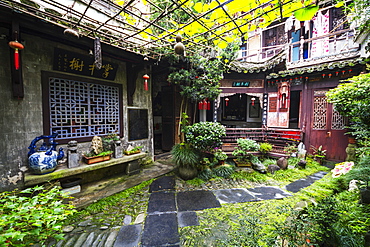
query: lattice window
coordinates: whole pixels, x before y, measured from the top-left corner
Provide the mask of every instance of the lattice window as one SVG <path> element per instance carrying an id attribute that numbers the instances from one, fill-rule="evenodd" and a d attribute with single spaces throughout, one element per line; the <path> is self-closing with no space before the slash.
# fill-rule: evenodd
<path id="1" fill-rule="evenodd" d="M 91 137 L 97 135 L 101 136 L 113 133 L 121 134 L 120 127 L 120 115 L 119 92 L 120 88 L 117 86 L 97 84 L 96 83 L 57 78 L 49 77 L 49 96 L 50 128 L 50 132 L 59 132 L 58 138 L 63 139 Z"/>
<path id="2" fill-rule="evenodd" d="M 334 130 L 343 130 L 345 128 L 346 122 L 346 118 L 339 114 L 339 113 L 333 106 L 332 122 L 332 126 L 330 127 Z"/>
<path id="3" fill-rule="evenodd" d="M 314 103 L 313 122 L 313 129 L 326 129 L 327 125 L 327 98 L 324 96 L 315 96 L 314 99 Z"/>

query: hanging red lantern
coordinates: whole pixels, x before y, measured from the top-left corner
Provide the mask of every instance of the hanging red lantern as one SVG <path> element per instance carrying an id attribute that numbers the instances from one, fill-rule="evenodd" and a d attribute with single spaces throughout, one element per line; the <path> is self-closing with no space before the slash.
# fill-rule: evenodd
<path id="1" fill-rule="evenodd" d="M 330 73 L 329 72 L 328 77 L 331 78 L 332 74 Z"/>
<path id="2" fill-rule="evenodd" d="M 352 71 L 352 69 L 348 69 L 350 70 L 347 72 L 351 73 Z"/>
<path id="3" fill-rule="evenodd" d="M 210 101 L 207 100 L 207 110 L 211 110 L 210 109 L 211 104 Z"/>
<path id="4" fill-rule="evenodd" d="M 207 102 L 204 98 L 203 102 L 203 106 L 202 110 L 207 110 Z"/>
<path id="5" fill-rule="evenodd" d="M 143 74 L 144 84 L 144 90 L 147 91 L 148 91 L 148 79 L 150 79 L 149 75 L 145 74 L 144 76 Z"/>
<path id="6" fill-rule="evenodd" d="M 254 97 L 251 98 L 252 106 L 254 106 L 256 98 Z"/>
<path id="7" fill-rule="evenodd" d="M 323 79 L 324 78 L 326 74 L 322 74 Z"/>
<path id="8" fill-rule="evenodd" d="M 345 72 L 345 71 L 344 69 L 342 72 L 343 76 Z"/>
<path id="9" fill-rule="evenodd" d="M 19 51 L 17 50 L 21 50 L 24 49 L 24 46 L 16 40 L 15 41 L 11 41 L 8 43 L 10 47 L 14 49 L 15 50 L 14 53 L 14 65 L 16 70 L 20 69 L 19 68 L 19 63 L 20 65 L 19 58 Z"/>
<path id="10" fill-rule="evenodd" d="M 225 102 L 226 106 L 228 106 L 229 100 L 229 98 L 225 98 Z"/>
<path id="11" fill-rule="evenodd" d="M 340 71 L 336 71 L 336 76 L 338 76 L 339 72 Z"/>
<path id="12" fill-rule="evenodd" d="M 203 108 L 203 101 L 200 101 L 198 104 L 198 110 L 202 110 Z"/>

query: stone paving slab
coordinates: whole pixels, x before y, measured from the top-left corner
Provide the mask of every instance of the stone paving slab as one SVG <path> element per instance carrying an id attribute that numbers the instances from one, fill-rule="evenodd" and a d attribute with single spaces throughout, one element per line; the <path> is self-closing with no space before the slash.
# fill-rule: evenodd
<path id="1" fill-rule="evenodd" d="M 216 197 L 220 202 L 221 204 L 228 203 L 239 203 L 255 201 L 258 199 L 250 193 L 247 189 L 241 188 L 239 189 L 227 189 L 215 190 L 214 193 Z"/>
<path id="2" fill-rule="evenodd" d="M 196 212 L 190 211 L 187 211 L 183 212 L 178 212 L 177 217 L 178 215 L 178 226 L 181 227 L 194 226 L 199 225 L 199 223 L 198 218 Z"/>
<path id="3" fill-rule="evenodd" d="M 167 246 L 174 246 L 179 245 L 180 239 L 178 231 L 178 227 L 177 214 L 175 213 L 166 213 L 162 214 L 148 215 L 146 218 L 144 229 L 141 242 L 142 247 Z"/>
<path id="4" fill-rule="evenodd" d="M 248 190 L 252 195 L 256 197 L 257 200 L 263 200 L 280 199 L 284 198 L 288 196 L 292 196 L 293 195 L 287 192 L 278 187 L 272 186 L 265 186 L 263 187 L 259 187 L 248 189 Z"/>
<path id="5" fill-rule="evenodd" d="M 122 226 L 119 231 L 115 242 L 113 247 L 134 247 L 139 245 L 142 230 L 142 226 L 140 225 L 128 225 L 126 226 Z"/>
<path id="6" fill-rule="evenodd" d="M 149 188 L 149 192 L 152 193 L 152 192 L 165 191 L 174 191 L 175 189 L 175 180 L 174 176 L 165 176 L 160 178 L 159 178 L 152 182 L 152 183 Z"/>
<path id="7" fill-rule="evenodd" d="M 203 210 L 209 208 L 214 208 L 221 207 L 220 203 L 215 196 L 211 191 L 203 191 L 199 190 L 197 191 L 191 191 L 179 192 L 177 195 L 177 201 L 178 211 L 196 211 Z"/>
<path id="8" fill-rule="evenodd" d="M 155 213 L 164 212 L 172 212 L 176 211 L 175 193 L 173 192 L 156 192 L 151 194 L 149 199 L 147 213 L 151 214 Z"/>
<path id="9" fill-rule="evenodd" d="M 286 185 L 286 190 L 295 193 L 306 187 L 310 186 L 312 184 L 316 181 L 319 180 L 324 177 L 327 173 L 328 172 L 320 171 L 322 172 L 318 172 L 303 179 L 300 179 L 291 183 L 291 184 Z"/>

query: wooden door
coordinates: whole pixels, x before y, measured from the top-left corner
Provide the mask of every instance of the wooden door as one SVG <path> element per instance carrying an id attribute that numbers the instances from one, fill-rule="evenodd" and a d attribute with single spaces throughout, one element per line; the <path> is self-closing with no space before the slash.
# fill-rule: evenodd
<path id="1" fill-rule="evenodd" d="M 334 109 L 333 105 L 327 102 L 327 98 L 324 94 L 329 90 L 313 90 L 313 108 L 311 126 L 311 130 L 309 134 L 309 141 L 310 145 L 317 147 L 322 146 L 324 150 L 327 150 L 327 155 L 326 159 L 336 161 L 341 161 L 345 160 L 346 156 L 345 150 L 348 144 L 347 136 L 345 134 L 346 130 L 345 129 L 346 119 L 342 116 Z"/>

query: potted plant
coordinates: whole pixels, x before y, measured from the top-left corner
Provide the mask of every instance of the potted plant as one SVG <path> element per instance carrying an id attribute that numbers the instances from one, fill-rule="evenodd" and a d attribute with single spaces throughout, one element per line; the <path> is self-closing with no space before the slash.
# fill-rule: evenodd
<path id="1" fill-rule="evenodd" d="M 311 146 L 311 147 L 313 151 L 314 160 L 318 162 L 320 164 L 322 164 L 326 156 L 326 150 L 323 150 L 322 146 L 321 144 L 318 148 L 314 146 Z"/>
<path id="2" fill-rule="evenodd" d="M 98 163 L 96 162 L 106 161 L 111 159 L 111 154 L 114 152 L 112 151 L 104 151 L 97 154 L 91 152 L 85 153 L 84 152 L 83 156 L 85 163 L 89 164 Z"/>
<path id="3" fill-rule="evenodd" d="M 143 148 L 143 146 L 139 146 L 133 147 L 130 146 L 127 150 L 124 151 L 124 154 L 129 155 L 140 153 L 142 148 Z"/>
<path id="4" fill-rule="evenodd" d="M 224 164 L 228 157 L 228 155 L 220 149 L 217 149 L 215 153 L 214 154 L 214 158 L 219 161 L 217 162 L 220 164 Z"/>
<path id="5" fill-rule="evenodd" d="M 173 146 L 171 150 L 172 158 L 173 162 L 178 166 L 178 173 L 181 178 L 185 180 L 189 180 L 194 178 L 197 176 L 198 172 L 197 167 L 200 161 L 200 157 L 199 152 L 193 148 L 192 148 L 190 144 L 186 143 L 181 143 Z"/>
<path id="6" fill-rule="evenodd" d="M 104 150 L 103 142 L 102 138 L 98 136 L 94 136 L 91 144 L 90 151 L 83 154 L 84 161 L 88 164 L 91 164 L 99 162 L 104 161 L 110 160 L 112 152 L 114 151 L 108 150 Z"/>
<path id="7" fill-rule="evenodd" d="M 233 152 L 232 155 L 236 157 L 236 159 L 234 159 L 235 163 L 239 166 L 252 166 L 251 157 L 252 159 L 253 152 L 259 151 L 260 145 L 255 141 L 256 140 L 239 138 L 238 140 L 237 138 L 237 146 Z"/>

